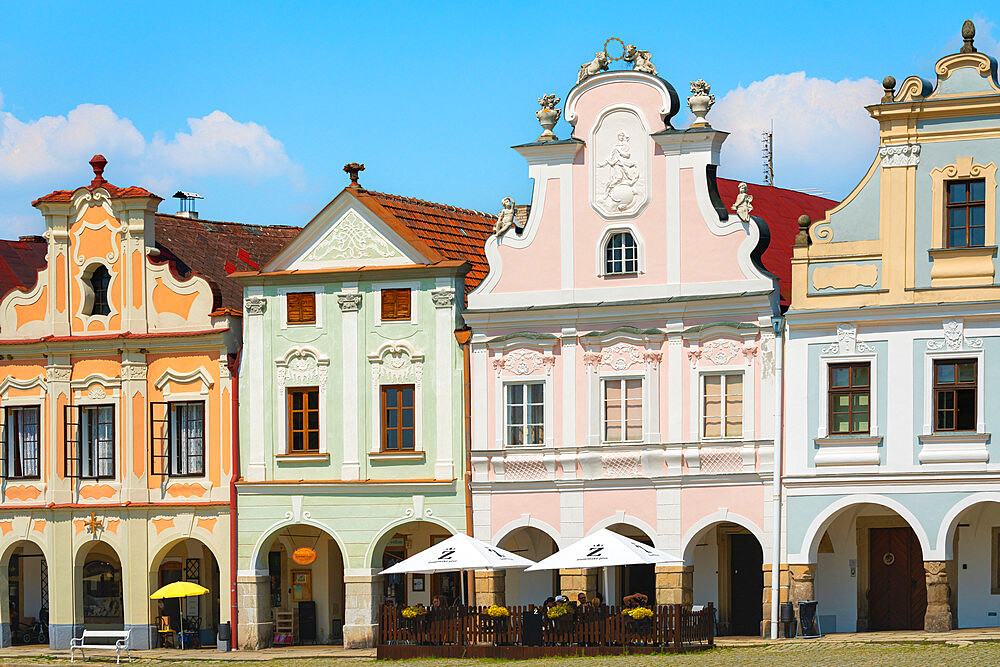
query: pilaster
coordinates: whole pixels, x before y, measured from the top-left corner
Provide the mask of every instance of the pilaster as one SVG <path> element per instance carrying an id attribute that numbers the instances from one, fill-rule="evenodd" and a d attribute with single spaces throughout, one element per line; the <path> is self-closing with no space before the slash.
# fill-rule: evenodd
<path id="1" fill-rule="evenodd" d="M 382 602 L 381 580 L 377 575 L 378 569 L 345 569 L 344 581 L 345 589 L 344 648 L 369 648 L 376 645 L 378 638 L 378 611 Z"/>
<path id="2" fill-rule="evenodd" d="M 147 373 L 147 367 L 144 353 L 126 349 L 122 354 L 121 369 L 121 384 L 122 406 L 125 427 L 123 430 L 124 464 L 121 475 L 123 500 L 133 502 L 149 502 L 149 497 L 146 476 L 149 472 L 149 463 L 146 459 L 147 449 L 146 439 Z"/>
<path id="3" fill-rule="evenodd" d="M 240 412 L 246 416 L 245 424 L 248 428 L 241 428 L 241 440 L 247 444 L 244 449 L 246 458 L 246 477 L 249 482 L 264 481 L 267 475 L 265 448 L 265 412 L 248 406 L 268 405 L 264 397 L 265 388 L 272 385 L 268 363 L 265 358 L 264 348 L 265 336 L 264 317 L 267 307 L 267 302 L 263 295 L 263 289 L 258 286 L 246 287 L 246 297 L 244 301 L 244 337 L 243 366 L 241 384 L 241 402 L 248 407 Z M 241 471 L 234 471 L 238 476 Z M 266 372 L 268 376 L 265 383 Z"/>
<path id="4" fill-rule="evenodd" d="M 475 574 L 475 594 L 476 605 L 481 606 L 488 606 L 494 604 L 502 606 L 506 606 L 505 586 L 505 579 L 506 575 L 504 571 L 477 571 Z"/>
<path id="5" fill-rule="evenodd" d="M 455 300 L 455 290 L 449 286 L 450 279 L 439 279 L 438 288 L 430 292 L 435 309 L 435 329 L 436 351 L 435 367 L 436 421 L 437 440 L 436 444 L 435 479 L 448 480 L 455 478 L 453 455 L 455 448 L 453 429 L 454 388 L 453 390 L 455 340 L 453 335 L 455 318 L 453 312 Z"/>
<path id="6" fill-rule="evenodd" d="M 273 637 L 274 628 L 270 605 L 270 579 L 266 572 L 255 571 L 250 573 L 240 573 L 236 579 L 238 606 L 238 616 L 237 637 L 240 644 L 239 648 L 246 650 L 257 650 L 270 647 Z"/>
<path id="7" fill-rule="evenodd" d="M 813 563 L 808 564 L 795 564 L 789 565 L 789 600 L 793 605 L 796 621 L 798 625 L 798 603 L 802 601 L 808 601 L 815 600 L 815 577 L 817 564 Z"/>
<path id="8" fill-rule="evenodd" d="M 689 565 L 658 565 L 655 569 L 655 582 L 656 604 L 660 605 L 669 604 L 678 604 L 689 605 L 693 604 L 693 581 L 694 567 Z"/>
<path id="9" fill-rule="evenodd" d="M 589 569 L 559 569 L 559 589 L 561 594 L 566 596 L 571 600 L 575 600 L 580 592 L 585 593 L 588 600 L 593 598 L 598 593 L 599 569 L 593 568 Z"/>
<path id="10" fill-rule="evenodd" d="M 357 283 L 345 283 L 343 292 L 337 294 L 338 304 L 342 312 L 342 356 L 343 444 L 343 463 L 341 476 L 343 480 L 352 481 L 360 479 L 360 459 L 361 443 L 359 427 L 359 394 L 361 390 L 358 374 L 358 350 L 359 310 L 362 304 L 362 296 L 358 291 Z M 368 400 L 378 401 L 378 397 L 372 396 Z"/>

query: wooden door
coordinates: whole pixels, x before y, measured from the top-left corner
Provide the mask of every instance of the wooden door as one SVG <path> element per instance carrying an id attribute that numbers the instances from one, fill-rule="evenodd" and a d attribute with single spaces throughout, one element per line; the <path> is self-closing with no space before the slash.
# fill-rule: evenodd
<path id="1" fill-rule="evenodd" d="M 919 630 L 923 628 L 927 601 L 925 580 L 921 548 L 913 531 L 908 527 L 896 528 L 871 528 L 869 535 L 869 552 L 870 584 L 868 594 L 871 630 Z"/>
<path id="2" fill-rule="evenodd" d="M 730 542 L 730 601 L 729 609 L 730 623 L 730 630 L 733 635 L 752 636 L 759 636 L 761 631 L 763 588 L 763 577 L 762 566 L 763 552 L 755 536 L 748 534 L 733 534 L 729 536 Z"/>

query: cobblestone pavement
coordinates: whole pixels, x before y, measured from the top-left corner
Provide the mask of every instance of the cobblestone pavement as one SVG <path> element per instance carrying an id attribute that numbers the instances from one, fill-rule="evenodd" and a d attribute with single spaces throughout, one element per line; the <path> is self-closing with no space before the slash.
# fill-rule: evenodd
<path id="1" fill-rule="evenodd" d="M 905 643 L 839 642 L 829 640 L 819 643 L 793 642 L 740 647 L 718 648 L 708 652 L 676 655 L 564 658 L 525 661 L 419 660 L 400 662 L 401 667 L 457 667 L 464 665 L 508 665 L 512 667 L 669 667 L 673 666 L 720 667 L 847 667 L 881 665 L 896 667 L 927 667 L 939 665 L 964 665 L 968 667 L 983 667 L 1000 664 L 1000 642 Z M 208 651 L 198 653 L 194 660 L 178 654 L 176 658 L 144 654 L 134 660 L 133 664 L 172 667 L 183 665 L 219 666 L 262 661 L 269 667 L 358 667 L 363 664 L 374 664 L 375 660 L 367 655 L 342 657 L 331 654 L 311 657 L 291 658 L 268 652 L 266 658 L 259 653 L 244 660 L 218 660 Z M 56 665 L 69 664 L 68 656 L 61 653 L 55 655 L 19 654 L 7 649 L 0 651 L 0 665 Z M 92 654 L 90 663 L 114 664 L 114 655 Z"/>

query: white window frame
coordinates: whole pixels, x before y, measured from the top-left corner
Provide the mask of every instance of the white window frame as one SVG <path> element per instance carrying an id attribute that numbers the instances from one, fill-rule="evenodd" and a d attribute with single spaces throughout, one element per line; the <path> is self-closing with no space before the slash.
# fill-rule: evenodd
<path id="1" fill-rule="evenodd" d="M 112 378 L 98 373 L 93 373 L 85 378 L 71 381 L 70 385 L 74 398 L 71 404 L 80 407 L 93 407 L 103 405 L 112 405 L 114 409 L 114 476 L 109 478 L 82 477 L 83 457 L 82 451 L 78 452 L 81 467 L 80 478 L 88 482 L 108 483 L 117 491 L 125 473 L 121 459 L 121 447 L 124 447 L 124 427 L 122 420 L 124 407 L 121 400 L 121 379 L 117 377 Z M 91 396 L 90 389 L 95 385 L 101 386 L 105 396 Z M 82 412 L 80 422 L 77 426 L 78 430 L 82 428 Z"/>
<path id="2" fill-rule="evenodd" d="M 119 444 L 122 430 L 118 420 L 120 416 L 117 409 L 118 405 L 117 401 L 104 399 L 78 404 L 79 412 L 79 420 L 77 424 L 78 456 L 80 468 L 77 472 L 80 479 L 97 482 L 102 481 L 117 480 L 121 472 L 122 463 L 119 459 Z M 110 477 L 101 475 L 99 469 L 99 460 L 95 461 L 94 465 L 97 471 L 96 475 L 85 475 L 84 471 L 87 466 L 86 461 L 100 458 L 96 443 L 91 443 L 88 436 L 85 443 L 84 435 L 89 436 L 89 429 L 85 428 L 85 412 L 99 409 L 111 408 L 113 436 L 111 443 L 112 449 L 111 456 L 113 473 Z M 92 447 L 94 455 L 89 455 Z"/>
<path id="3" fill-rule="evenodd" d="M 379 326 L 405 324 L 418 325 L 418 296 L 421 284 L 420 281 L 383 282 L 373 286 L 375 299 L 374 314 L 374 322 L 375 326 Z M 384 289 L 408 289 L 410 290 L 410 320 L 391 320 L 383 322 L 381 315 L 381 305 L 382 299 L 381 294 Z"/>
<path id="4" fill-rule="evenodd" d="M 551 395 L 550 384 L 545 376 L 525 376 L 519 377 L 504 378 L 501 382 L 499 399 L 500 407 L 499 417 L 497 421 L 499 428 L 498 438 L 500 447 L 513 449 L 541 447 L 551 444 L 552 440 L 552 435 L 550 431 L 550 413 Z M 512 445 L 508 443 L 507 434 L 507 403 L 506 399 L 508 387 L 514 385 L 530 385 L 533 384 L 541 384 L 543 393 L 542 407 L 543 413 L 542 423 L 543 433 L 543 439 L 541 443 L 528 443 L 521 445 Z"/>
<path id="5" fill-rule="evenodd" d="M 933 386 L 934 362 L 939 360 L 943 361 L 959 359 L 975 359 L 977 363 L 977 420 L 975 434 L 986 434 L 985 417 L 985 396 L 986 392 L 985 373 L 985 355 L 983 349 L 978 350 L 934 351 L 926 351 L 924 359 L 924 411 L 922 436 L 934 436 L 949 435 L 953 433 L 957 436 L 967 432 L 963 431 L 953 432 L 935 432 L 933 428 L 934 414 L 934 391 Z"/>
<path id="6" fill-rule="evenodd" d="M 747 392 L 748 381 L 753 382 L 753 376 L 747 373 L 745 369 L 729 367 L 717 367 L 713 368 L 699 369 L 698 378 L 698 425 L 697 425 L 699 440 L 709 442 L 733 442 L 746 440 L 747 428 L 746 418 L 748 409 Z M 710 437 L 704 434 L 704 426 L 705 380 L 707 376 L 724 376 L 741 375 L 743 391 L 741 402 L 741 432 L 739 436 L 728 436 Z M 725 407 L 726 403 L 725 382 L 723 382 L 722 407 L 722 432 L 725 433 L 725 422 L 726 418 Z"/>
<path id="7" fill-rule="evenodd" d="M 646 262 L 645 243 L 636 226 L 632 223 L 616 222 L 605 227 L 597 245 L 596 260 L 596 273 L 598 277 L 617 276 L 632 276 L 641 275 L 646 272 Z M 633 273 L 607 273 L 605 261 L 607 246 L 613 236 L 619 233 L 630 233 L 637 246 L 637 260 L 638 270 Z"/>
<path id="8" fill-rule="evenodd" d="M 312 328 L 319 329 L 323 327 L 323 302 L 324 286 L 320 285 L 299 285 L 278 288 L 277 292 L 280 302 L 280 329 L 308 329 Z M 313 292 L 315 300 L 315 323 L 288 323 L 287 298 L 288 293 L 303 293 L 306 292 Z"/>
<path id="9" fill-rule="evenodd" d="M 600 431 L 599 435 L 601 444 L 610 445 L 640 444 L 646 442 L 648 431 L 647 381 L 645 372 L 638 372 L 634 373 L 600 375 L 599 380 L 599 394 L 598 399 L 600 414 Z M 608 381 L 623 381 L 627 380 L 640 380 L 641 402 L 640 412 L 641 416 L 641 437 L 637 440 L 630 440 L 624 439 L 626 430 L 625 413 L 625 395 L 623 386 L 622 407 L 622 440 L 606 440 L 607 429 L 605 403 L 605 386 Z"/>
<path id="10" fill-rule="evenodd" d="M 47 423 L 44 399 L 39 397 L 18 397 L 16 398 L 3 398 L 0 402 L 0 418 L 5 418 L 7 408 L 21 408 L 36 407 L 39 411 L 38 436 L 38 475 L 34 477 L 9 477 L 10 461 L 2 462 L 8 474 L 7 480 L 22 480 L 28 483 L 45 481 L 45 430 Z M 0 437 L 7 438 L 7 425 L 4 420 Z"/>
<path id="11" fill-rule="evenodd" d="M 828 355 L 820 357 L 819 370 L 818 424 L 817 437 L 824 438 L 829 437 L 829 366 L 850 363 L 868 363 L 870 367 L 869 384 L 869 435 L 833 434 L 839 438 L 875 438 L 880 436 L 878 414 L 879 405 L 878 396 L 878 376 L 877 353 L 846 355 Z"/>

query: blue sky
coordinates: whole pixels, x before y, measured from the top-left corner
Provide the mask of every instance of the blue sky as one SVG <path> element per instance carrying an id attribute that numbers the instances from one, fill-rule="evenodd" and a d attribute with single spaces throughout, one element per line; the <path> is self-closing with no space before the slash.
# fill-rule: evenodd
<path id="1" fill-rule="evenodd" d="M 933 62 L 959 45 L 962 20 L 975 18 L 979 49 L 998 56 L 994 29 L 985 4 L 967 3 L 598 3 L 548 1 L 508 3 L 233 3 L 6 3 L 0 30 L 0 237 L 40 232 L 43 224 L 29 201 L 53 189 L 72 188 L 90 182 L 89 156 L 101 151 L 110 161 L 105 177 L 117 185 L 142 185 L 167 198 L 179 187 L 206 195 L 199 209 L 205 218 L 302 225 L 348 182 L 341 166 L 352 160 L 367 163 L 360 182 L 369 188 L 493 212 L 507 193 L 525 203 L 531 191 L 525 163 L 509 146 L 533 140 L 541 132 L 534 115 L 540 94 L 554 92 L 564 99 L 581 65 L 613 35 L 650 52 L 661 74 L 686 98 L 691 79 L 706 78 L 719 101 L 708 117 L 715 127 L 733 132 L 722 152 L 722 175 L 759 182 L 758 131 L 774 120 L 777 184 L 844 196 L 867 169 L 877 140 L 876 127 L 861 106 L 877 102 L 884 75 L 933 77 Z M 562 121 L 555 132 L 566 137 L 570 127 Z M 175 201 L 167 200 L 160 210 L 174 212 Z M 674 123 L 687 124 L 686 108 Z"/>

